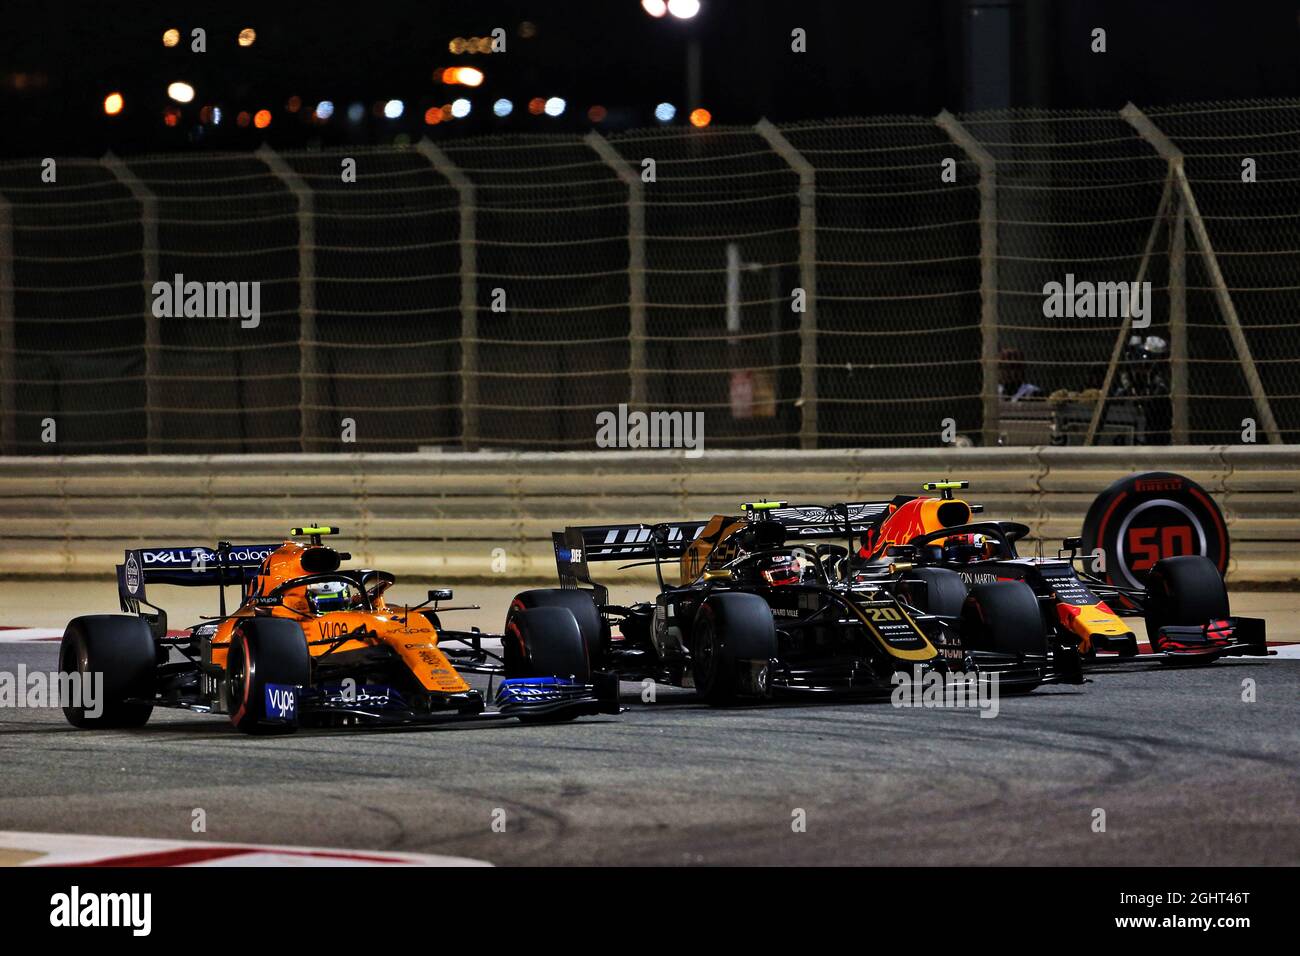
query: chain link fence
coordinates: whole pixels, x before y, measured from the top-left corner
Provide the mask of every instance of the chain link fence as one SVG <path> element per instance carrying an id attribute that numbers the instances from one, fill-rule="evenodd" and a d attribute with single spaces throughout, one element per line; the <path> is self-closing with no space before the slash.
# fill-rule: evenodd
<path id="1" fill-rule="evenodd" d="M 446 139 L 384 149 L 11 162 L 0 165 L 0 454 L 415 450 L 420 447 L 593 449 L 599 413 L 629 408 L 704 413 L 705 446 L 834 448 L 1001 444 L 1294 442 L 1300 430 L 1300 101 L 1218 103 L 1112 113 L 1036 111 L 816 121 L 776 127 L 661 128 L 608 135 Z M 1053 286 L 1150 282 L 1149 307 L 1122 296 L 1054 314 L 1045 304 Z M 211 316 L 211 295 L 186 315 L 185 283 L 243 285 L 245 313 Z"/>

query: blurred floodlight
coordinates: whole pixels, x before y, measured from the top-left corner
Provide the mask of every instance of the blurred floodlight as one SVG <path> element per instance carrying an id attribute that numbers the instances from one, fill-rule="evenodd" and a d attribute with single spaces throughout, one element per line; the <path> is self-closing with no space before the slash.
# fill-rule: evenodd
<path id="1" fill-rule="evenodd" d="M 182 103 L 189 103 L 194 99 L 195 93 L 194 88 L 189 84 L 181 81 L 177 81 L 170 84 L 167 89 L 168 95 L 172 100 Z"/>
<path id="2" fill-rule="evenodd" d="M 124 99 L 121 93 L 117 92 L 113 92 L 106 96 L 103 105 L 104 112 L 110 116 L 116 116 L 122 111 L 124 104 Z"/>
<path id="3" fill-rule="evenodd" d="M 712 118 L 711 114 L 707 109 L 701 108 L 697 108 L 690 113 L 689 120 L 692 125 L 699 128 L 707 127 L 711 122 Z"/>
<path id="4" fill-rule="evenodd" d="M 256 31 L 250 27 L 242 28 L 238 35 L 238 45 L 241 47 L 250 47 L 256 42 Z"/>
<path id="5" fill-rule="evenodd" d="M 566 104 L 565 100 L 559 97 L 551 97 L 546 100 L 544 106 L 544 111 L 548 116 L 557 117 L 565 112 Z"/>
<path id="6" fill-rule="evenodd" d="M 505 117 L 510 115 L 513 109 L 513 103 L 508 99 L 502 98 L 496 100 L 493 105 L 493 113 L 498 117 Z"/>
<path id="7" fill-rule="evenodd" d="M 608 115 L 608 111 L 603 105 L 595 104 L 590 107 L 587 113 L 588 119 L 593 123 L 599 123 L 604 121 Z"/>
<path id="8" fill-rule="evenodd" d="M 224 116 L 222 110 L 219 106 L 213 106 L 211 110 L 211 119 L 212 125 L 220 125 Z"/>
<path id="9" fill-rule="evenodd" d="M 398 99 L 393 99 L 388 101 L 384 104 L 383 111 L 384 116 L 390 119 L 396 119 L 402 117 L 404 110 L 404 102 Z"/>
<path id="10" fill-rule="evenodd" d="M 446 68 L 441 71 L 441 80 L 444 84 L 453 85 L 463 85 L 471 87 L 479 87 L 485 78 L 483 72 L 473 67 L 455 66 Z"/>
<path id="11" fill-rule="evenodd" d="M 365 106 L 361 103 L 352 103 L 348 109 L 348 120 L 354 124 L 362 122 L 365 116 Z"/>
<path id="12" fill-rule="evenodd" d="M 665 16 L 668 11 L 668 3 L 664 0 L 641 0 L 641 5 L 644 11 L 652 17 L 659 18 Z"/>
<path id="13" fill-rule="evenodd" d="M 318 103 L 315 109 L 314 114 L 316 118 L 323 121 L 329 119 L 333 116 L 335 108 L 332 101 L 324 100 Z"/>
<path id="14" fill-rule="evenodd" d="M 700 10 L 700 0 L 668 0 L 667 5 L 668 12 L 680 19 L 690 19 L 696 16 Z"/>
<path id="15" fill-rule="evenodd" d="M 162 39 L 163 45 L 170 48 L 178 45 L 180 41 L 180 34 L 178 29 L 174 28 L 169 28 L 164 33 Z"/>
<path id="16" fill-rule="evenodd" d="M 671 122 L 676 114 L 676 109 L 674 105 L 668 102 L 661 102 L 655 108 L 654 114 L 657 120 L 664 123 Z"/>
<path id="17" fill-rule="evenodd" d="M 259 129 L 263 129 L 269 126 L 272 121 L 272 115 L 269 110 L 263 109 L 256 112 L 253 118 L 254 126 Z"/>
<path id="18" fill-rule="evenodd" d="M 456 118 L 463 118 L 471 113 L 471 103 L 468 99 L 460 98 L 453 101 L 452 106 L 452 116 Z"/>

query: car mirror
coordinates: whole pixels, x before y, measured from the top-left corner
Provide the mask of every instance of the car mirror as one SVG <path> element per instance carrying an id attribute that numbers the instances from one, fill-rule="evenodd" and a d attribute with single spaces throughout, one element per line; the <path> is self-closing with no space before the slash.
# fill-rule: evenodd
<path id="1" fill-rule="evenodd" d="M 438 602 L 452 599 L 453 595 L 453 589 L 447 588 L 429 589 L 427 600 L 430 602 Z"/>

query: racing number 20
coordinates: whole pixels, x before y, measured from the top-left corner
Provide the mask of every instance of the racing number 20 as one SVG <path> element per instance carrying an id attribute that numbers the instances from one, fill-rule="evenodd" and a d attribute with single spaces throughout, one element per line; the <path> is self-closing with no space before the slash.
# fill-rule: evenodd
<path id="1" fill-rule="evenodd" d="M 1182 525 L 1159 528 L 1151 527 L 1135 528 L 1131 526 L 1128 530 L 1127 550 L 1131 558 L 1130 566 L 1134 572 L 1149 569 L 1162 557 L 1193 554 L 1193 533 L 1190 527 Z"/>

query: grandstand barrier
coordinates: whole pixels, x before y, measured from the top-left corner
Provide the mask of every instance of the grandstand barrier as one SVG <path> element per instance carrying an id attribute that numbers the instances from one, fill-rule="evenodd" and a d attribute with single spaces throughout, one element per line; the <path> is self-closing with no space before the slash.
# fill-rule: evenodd
<path id="1" fill-rule="evenodd" d="M 740 502 L 761 497 L 822 504 L 916 493 L 927 479 L 969 479 L 968 499 L 985 505 L 988 516 L 1022 521 L 1032 528 L 1027 554 L 1042 540 L 1044 554 L 1053 554 L 1062 537 L 1078 533 L 1088 505 L 1110 482 L 1133 472 L 1164 470 L 1186 474 L 1207 488 L 1225 512 L 1231 539 L 1230 584 L 1286 585 L 1297 581 L 1296 553 L 1300 535 L 1300 448 L 1285 446 L 1171 446 L 1160 448 L 951 448 L 888 450 L 753 451 L 713 450 L 696 459 L 679 452 L 472 453 L 0 457 L 0 576 L 107 578 L 127 547 L 275 540 L 303 521 L 341 525 L 340 546 L 353 552 L 355 565 L 385 568 L 408 580 L 534 582 L 555 580 L 550 532 L 567 524 L 647 522 L 736 513 Z"/>

